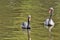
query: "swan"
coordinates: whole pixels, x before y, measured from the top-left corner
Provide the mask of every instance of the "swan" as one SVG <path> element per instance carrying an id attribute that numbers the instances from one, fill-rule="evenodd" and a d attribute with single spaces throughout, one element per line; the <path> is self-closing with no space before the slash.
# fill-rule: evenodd
<path id="1" fill-rule="evenodd" d="M 28 15 L 28 19 L 27 22 L 23 22 L 22 25 L 22 29 L 32 29 L 30 27 L 31 15 Z"/>
<path id="2" fill-rule="evenodd" d="M 49 10 L 49 14 L 50 14 L 49 18 L 46 19 L 44 23 L 44 25 L 48 30 L 49 28 L 49 31 L 50 33 L 55 24 L 52 18 L 52 16 L 54 9 L 51 7 Z"/>

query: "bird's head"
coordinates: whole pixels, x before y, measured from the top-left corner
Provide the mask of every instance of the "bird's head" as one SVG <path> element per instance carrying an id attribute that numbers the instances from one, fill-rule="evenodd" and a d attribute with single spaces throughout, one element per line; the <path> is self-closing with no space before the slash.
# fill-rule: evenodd
<path id="1" fill-rule="evenodd" d="M 31 15 L 28 15 L 28 20 L 31 21 Z"/>
<path id="2" fill-rule="evenodd" d="M 49 13 L 53 13 L 54 11 L 53 7 L 50 7 L 49 9 Z"/>

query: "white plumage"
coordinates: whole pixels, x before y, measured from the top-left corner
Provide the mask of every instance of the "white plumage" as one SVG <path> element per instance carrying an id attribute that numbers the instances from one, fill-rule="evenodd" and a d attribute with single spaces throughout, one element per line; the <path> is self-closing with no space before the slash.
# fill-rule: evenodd
<path id="1" fill-rule="evenodd" d="M 46 21 L 44 23 L 47 27 L 49 21 L 49 23 L 49 24 L 53 26 L 54 24 L 53 20 L 51 19 L 50 18 L 50 22 L 49 19 L 46 19 Z"/>
<path id="2" fill-rule="evenodd" d="M 22 28 L 27 28 L 28 23 L 27 22 L 23 22 L 22 24 Z"/>

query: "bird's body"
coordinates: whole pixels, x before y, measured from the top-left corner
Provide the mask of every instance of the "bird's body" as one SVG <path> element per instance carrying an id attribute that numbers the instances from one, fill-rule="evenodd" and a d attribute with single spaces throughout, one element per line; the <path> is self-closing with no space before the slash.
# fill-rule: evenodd
<path id="1" fill-rule="evenodd" d="M 30 24 L 28 27 L 28 22 L 23 22 L 22 25 L 22 29 L 30 29 Z"/>
<path id="2" fill-rule="evenodd" d="M 49 22 L 49 19 L 45 19 L 47 20 L 43 23 L 47 26 L 53 26 L 54 24 L 53 20 L 51 18 Z"/>

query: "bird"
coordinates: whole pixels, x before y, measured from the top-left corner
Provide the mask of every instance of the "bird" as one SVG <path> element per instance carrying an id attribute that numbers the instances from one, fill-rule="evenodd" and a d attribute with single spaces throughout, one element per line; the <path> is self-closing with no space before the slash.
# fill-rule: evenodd
<path id="1" fill-rule="evenodd" d="M 22 25 L 22 29 L 32 29 L 30 27 L 31 15 L 28 15 L 28 17 L 27 22 L 23 22 Z"/>
<path id="2" fill-rule="evenodd" d="M 54 11 L 53 7 L 52 6 L 49 10 L 49 14 L 50 14 L 49 18 L 46 19 L 44 23 L 44 25 L 48 30 L 49 28 L 49 32 L 51 32 L 53 27 L 54 27 L 55 24 L 52 18 L 52 15 Z"/>

